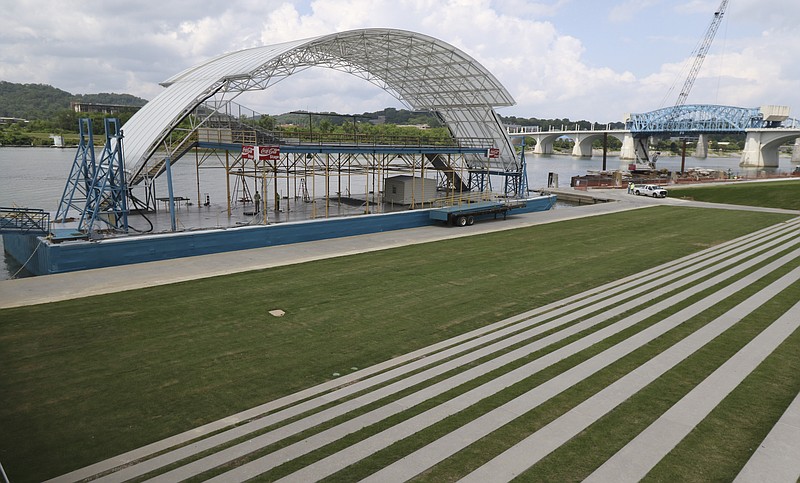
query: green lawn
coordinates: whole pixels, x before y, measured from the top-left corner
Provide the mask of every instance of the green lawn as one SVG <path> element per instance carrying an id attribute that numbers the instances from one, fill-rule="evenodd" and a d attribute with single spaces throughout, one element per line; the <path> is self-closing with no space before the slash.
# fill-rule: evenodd
<path id="1" fill-rule="evenodd" d="M 670 187 L 670 193 L 672 197 L 708 202 L 800 210 L 800 178 L 783 181 L 757 182 L 747 182 L 728 184 L 721 184 L 697 187 Z"/>
<path id="2" fill-rule="evenodd" d="M 787 215 L 671 207 L 658 207 L 364 254 L 76 300 L 0 311 L 0 428 L 0 458 L 12 481 L 32 481 L 55 476 L 329 379 L 438 341 L 788 219 Z M 275 319 L 267 313 L 273 309 L 284 309 L 286 316 Z"/>

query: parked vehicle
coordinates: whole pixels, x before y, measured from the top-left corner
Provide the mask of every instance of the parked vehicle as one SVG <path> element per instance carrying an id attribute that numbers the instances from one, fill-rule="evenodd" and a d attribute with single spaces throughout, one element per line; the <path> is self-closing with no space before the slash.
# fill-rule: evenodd
<path id="1" fill-rule="evenodd" d="M 668 193 L 666 189 L 664 189 L 657 185 L 646 184 L 641 186 L 637 185 L 634 190 L 634 194 L 638 195 L 651 196 L 655 198 L 662 198 L 666 197 Z"/>

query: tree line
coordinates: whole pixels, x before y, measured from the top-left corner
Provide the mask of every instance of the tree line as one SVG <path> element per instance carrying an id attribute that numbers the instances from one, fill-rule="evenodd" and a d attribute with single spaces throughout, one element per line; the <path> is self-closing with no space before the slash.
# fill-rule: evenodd
<path id="1" fill-rule="evenodd" d="M 23 118 L 28 122 L 9 122 L 0 124 L 0 145 L 52 145 L 50 134 L 63 135 L 68 143 L 77 143 L 78 118 L 87 117 L 92 118 L 94 135 L 103 135 L 105 117 L 117 117 L 123 125 L 133 114 L 133 110 L 112 115 L 100 113 L 77 113 L 70 109 L 70 102 L 77 101 L 87 103 L 143 106 L 148 101 L 128 94 L 107 93 L 76 95 L 45 84 L 18 84 L 0 80 L 0 117 Z M 424 141 L 446 140 L 451 136 L 436 114 L 389 107 L 379 111 L 354 114 L 293 112 L 273 116 L 264 115 L 244 121 L 265 131 L 281 130 L 291 134 L 305 130 L 327 135 L 346 135 L 361 134 L 375 136 L 417 137 Z M 542 131 L 553 129 L 605 129 L 606 125 L 585 120 L 525 118 L 501 115 L 501 120 L 508 125 L 533 126 Z M 738 150 L 743 148 L 744 137 L 732 135 L 711 136 L 711 149 Z M 681 144 L 672 140 L 661 140 L 656 147 L 660 151 L 676 153 L 680 152 Z M 555 147 L 562 150 L 571 149 L 571 140 L 558 140 Z M 620 149 L 621 143 L 610 136 L 609 150 Z M 624 129 L 624 122 L 610 123 L 612 129 Z M 533 146 L 536 142 L 531 138 L 526 138 L 526 146 Z M 602 148 L 602 141 L 595 141 L 594 148 Z M 424 130 L 409 126 L 428 126 Z"/>

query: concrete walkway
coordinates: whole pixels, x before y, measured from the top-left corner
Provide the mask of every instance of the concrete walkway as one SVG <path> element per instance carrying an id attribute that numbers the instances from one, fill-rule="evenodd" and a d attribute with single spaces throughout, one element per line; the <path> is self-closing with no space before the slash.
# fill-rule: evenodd
<path id="1" fill-rule="evenodd" d="M 179 481 L 242 458 L 305 430 L 311 433 L 304 439 L 246 463 L 218 477 L 218 481 L 243 481 L 402 412 L 494 371 L 506 372 L 423 413 L 413 416 L 289 475 L 288 480 L 307 481 L 324 477 L 508 388 L 545 369 L 651 317 L 660 320 L 599 354 L 580 363 L 538 387 L 386 467 L 371 477 L 374 481 L 406 480 L 593 374 L 780 267 L 800 257 L 800 250 L 785 254 L 786 249 L 800 244 L 800 220 L 795 219 L 652 269 L 655 281 L 633 276 L 505 320 L 380 365 L 233 416 L 59 478 L 62 482 L 98 476 L 104 481 L 124 481 L 184 460 L 206 450 L 211 453 L 154 478 L 158 481 Z M 765 301 L 753 296 L 732 315 L 727 314 L 675 346 L 672 358 L 662 359 L 631 374 L 629 391 L 664 372 Z M 577 334 L 577 339 L 519 367 L 507 370 L 507 366 Z M 767 300 L 800 275 L 797 270 L 758 293 Z M 714 289 L 681 311 L 668 316 L 659 313 L 705 289 Z M 555 445 L 570 432 L 558 431 L 559 436 L 536 444 L 538 449 Z M 325 430 L 313 429 L 335 418 L 346 418 Z M 510 457 L 515 464 L 533 465 L 526 452 L 524 458 Z M 387 401 L 364 414 L 357 409 L 383 400 Z M 399 399 L 390 396 L 417 385 L 417 389 Z M 604 391 L 601 402 L 618 393 L 618 386 L 607 395 Z M 592 419 L 579 419 L 585 428 L 601 414 Z M 623 318 L 605 326 L 600 324 L 624 314 Z M 230 447 L 225 444 L 242 437 L 248 438 Z M 205 437 L 235 423 L 244 423 Z M 659 370 L 649 370 L 655 363 Z"/>

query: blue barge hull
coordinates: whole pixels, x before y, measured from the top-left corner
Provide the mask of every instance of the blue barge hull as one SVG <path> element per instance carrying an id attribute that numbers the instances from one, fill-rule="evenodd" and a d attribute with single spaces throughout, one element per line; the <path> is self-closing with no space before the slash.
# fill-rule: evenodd
<path id="1" fill-rule="evenodd" d="M 5 251 L 32 273 L 38 275 L 59 273 L 208 254 L 334 238 L 426 226 L 436 223 L 430 216 L 430 208 L 400 212 L 303 221 L 277 224 L 212 229 L 145 235 L 122 236 L 93 241 L 85 240 L 74 240 L 55 243 L 41 236 L 9 234 L 3 235 Z M 510 210 L 509 214 L 543 211 L 551 209 L 555 203 L 555 195 L 538 197 L 527 200 L 526 206 Z"/>

